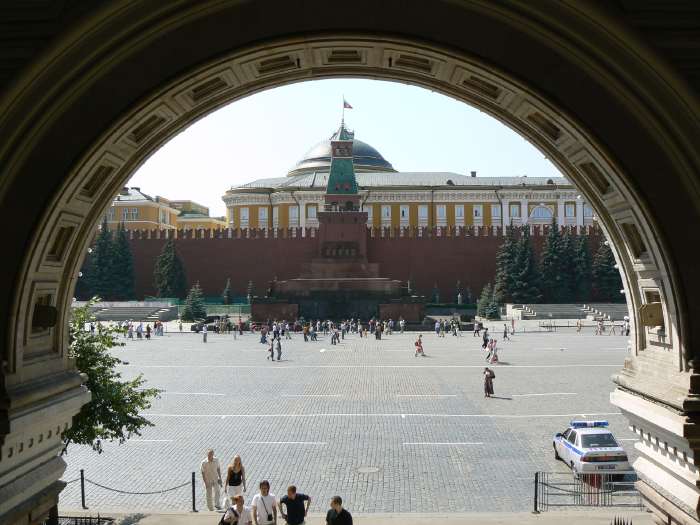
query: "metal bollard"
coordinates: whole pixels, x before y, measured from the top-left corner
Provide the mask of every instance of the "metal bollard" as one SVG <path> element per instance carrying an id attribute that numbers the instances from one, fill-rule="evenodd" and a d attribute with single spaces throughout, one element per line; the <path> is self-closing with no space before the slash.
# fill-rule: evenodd
<path id="1" fill-rule="evenodd" d="M 539 513 L 538 508 L 538 499 L 539 477 L 539 472 L 535 472 L 534 491 L 533 509 L 533 513 L 537 514 Z"/>
<path id="2" fill-rule="evenodd" d="M 192 512 L 198 512 L 196 508 L 196 498 L 195 477 L 195 472 L 192 472 L 191 482 L 192 494 Z"/>
<path id="3" fill-rule="evenodd" d="M 80 470 L 81 493 L 81 499 L 82 507 L 83 509 L 87 509 L 87 507 L 85 501 L 85 484 L 84 469 Z"/>

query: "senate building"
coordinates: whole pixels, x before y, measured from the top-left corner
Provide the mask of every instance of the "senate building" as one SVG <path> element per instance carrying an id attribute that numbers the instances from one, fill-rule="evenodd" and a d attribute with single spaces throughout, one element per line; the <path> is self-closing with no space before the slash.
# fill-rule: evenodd
<path id="1" fill-rule="evenodd" d="M 593 211 L 582 199 L 572 184 L 563 177 L 479 177 L 474 170 L 468 175 L 450 172 L 400 172 L 372 146 L 358 139 L 353 140 L 353 165 L 359 188 L 362 210 L 368 213 L 368 227 L 421 227 L 500 226 L 532 224 L 551 224 L 554 217 L 561 226 L 588 226 L 594 223 Z M 285 176 L 260 179 L 229 189 L 222 198 L 226 204 L 228 225 L 232 228 L 263 228 L 318 227 L 317 213 L 322 209 L 331 160 L 331 143 L 345 127 L 343 123 L 335 134 L 313 146 Z"/>

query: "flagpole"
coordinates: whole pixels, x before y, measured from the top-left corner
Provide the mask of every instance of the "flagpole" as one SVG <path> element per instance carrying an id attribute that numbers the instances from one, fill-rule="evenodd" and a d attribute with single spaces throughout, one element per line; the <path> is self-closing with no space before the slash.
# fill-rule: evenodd
<path id="1" fill-rule="evenodd" d="M 344 93 L 342 96 L 342 110 L 341 123 L 344 124 L 344 114 L 345 104 Z"/>

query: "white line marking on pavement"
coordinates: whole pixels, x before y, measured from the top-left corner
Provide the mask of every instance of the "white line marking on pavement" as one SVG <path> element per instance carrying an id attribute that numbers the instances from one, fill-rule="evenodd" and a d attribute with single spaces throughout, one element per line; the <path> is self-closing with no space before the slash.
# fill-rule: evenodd
<path id="1" fill-rule="evenodd" d="M 340 394 L 283 394 L 282 397 L 339 397 L 342 395 Z"/>
<path id="2" fill-rule="evenodd" d="M 511 394 L 512 397 L 523 397 L 544 396 L 551 396 L 572 395 L 579 395 L 576 393 L 560 392 L 558 393 L 543 393 L 521 394 Z"/>
<path id="3" fill-rule="evenodd" d="M 456 395 L 452 394 L 397 394 L 397 397 L 457 397 Z"/>
<path id="4" fill-rule="evenodd" d="M 435 446 L 447 446 L 470 445 L 483 445 L 483 442 L 404 442 L 403 445 L 406 446 L 420 445 Z"/>
<path id="5" fill-rule="evenodd" d="M 639 438 L 618 438 L 618 441 L 641 441 L 641 439 Z"/>
<path id="6" fill-rule="evenodd" d="M 543 418 L 604 416 L 621 415 L 621 412 L 614 412 L 610 413 L 594 413 L 538 414 L 427 414 L 416 413 L 410 414 L 388 413 L 332 413 L 310 414 L 191 414 L 144 413 L 141 415 L 150 417 L 213 418 L 224 418 L 228 417 L 245 418 L 304 418 L 327 417 L 383 417 L 387 418 L 400 417 L 402 418 L 409 417 L 442 418 L 489 418 L 493 419 L 526 418 Z"/>
<path id="7" fill-rule="evenodd" d="M 166 439 L 129 439 L 128 441 L 129 443 L 134 442 L 171 442 L 174 440 Z"/>
<path id="8" fill-rule="evenodd" d="M 118 366 L 140 368 L 185 368 L 189 369 L 200 368 L 233 369 L 261 369 L 270 370 L 293 369 L 306 369 L 329 368 L 335 369 L 342 368 L 353 368 L 368 369 L 373 368 L 380 369 L 403 368 L 414 368 L 418 369 L 429 368 L 445 369 L 449 368 L 478 369 L 483 369 L 485 365 L 335 365 L 331 364 L 327 365 L 277 365 L 273 366 L 269 365 L 192 365 L 137 365 L 130 364 Z M 622 368 L 622 363 L 614 364 L 577 364 L 555 365 L 507 365 L 499 366 L 498 369 L 502 370 L 520 368 L 537 368 L 541 369 L 556 368 L 594 368 L 607 367 Z"/>
<path id="9" fill-rule="evenodd" d="M 164 391 L 160 393 L 162 394 L 171 395 L 181 395 L 204 396 L 225 396 L 225 394 L 221 393 L 196 392 L 176 392 Z"/>
<path id="10" fill-rule="evenodd" d="M 247 444 L 273 444 L 296 445 L 318 445 L 323 446 L 327 445 L 327 442 L 317 442 L 295 441 L 248 441 Z"/>

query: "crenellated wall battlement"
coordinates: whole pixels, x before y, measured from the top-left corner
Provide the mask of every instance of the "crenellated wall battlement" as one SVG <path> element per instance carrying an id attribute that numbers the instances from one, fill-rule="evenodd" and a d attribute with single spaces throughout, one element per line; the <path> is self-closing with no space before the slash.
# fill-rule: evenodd
<path id="1" fill-rule="evenodd" d="M 155 229 L 129 230 L 128 234 L 130 240 L 202 239 L 288 239 L 315 238 L 318 234 L 318 228 L 310 227 L 308 228 L 257 228 L 241 229 L 237 228 L 182 230 L 163 230 Z M 460 226 L 456 227 L 438 226 L 436 227 L 374 227 L 368 228 L 368 236 L 372 239 L 393 239 L 398 238 L 421 239 L 449 239 L 469 237 L 504 237 L 507 229 L 500 226 Z M 562 232 L 568 229 L 575 235 L 595 235 L 599 232 L 599 228 L 596 224 L 587 226 L 559 226 Z M 543 224 L 529 224 L 530 236 L 535 237 L 546 236 L 552 226 Z"/>

